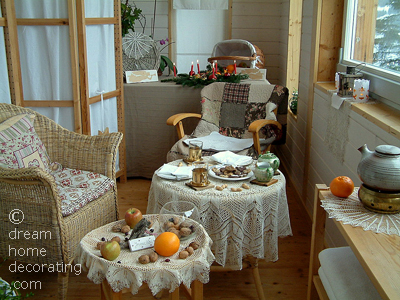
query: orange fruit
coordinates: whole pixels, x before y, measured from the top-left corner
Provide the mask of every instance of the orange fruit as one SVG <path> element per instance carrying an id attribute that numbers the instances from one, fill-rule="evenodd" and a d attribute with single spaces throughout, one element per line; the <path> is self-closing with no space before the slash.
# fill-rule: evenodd
<path id="1" fill-rule="evenodd" d="M 155 251 L 160 255 L 165 256 L 170 256 L 176 253 L 179 249 L 180 245 L 180 241 L 178 237 L 175 233 L 169 232 L 163 232 L 155 239 L 154 246 Z"/>
<path id="2" fill-rule="evenodd" d="M 228 72 L 229 73 L 233 73 L 235 68 L 234 65 L 228 65 L 226 68 L 226 69 Z"/>
<path id="3" fill-rule="evenodd" d="M 330 186 L 331 193 L 337 197 L 346 198 L 351 195 L 354 189 L 354 184 L 351 178 L 350 178 L 346 176 L 338 176 L 331 181 Z"/>

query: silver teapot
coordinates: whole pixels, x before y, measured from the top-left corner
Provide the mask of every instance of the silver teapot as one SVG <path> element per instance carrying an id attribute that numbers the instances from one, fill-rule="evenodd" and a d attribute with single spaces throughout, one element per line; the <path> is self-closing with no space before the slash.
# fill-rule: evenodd
<path id="1" fill-rule="evenodd" d="M 369 150 L 366 144 L 358 149 L 361 152 L 362 156 L 357 168 L 357 172 L 360 179 L 364 184 L 371 188 L 381 191 L 400 191 L 400 148 L 390 145 L 381 145 L 376 147 L 375 151 Z"/>

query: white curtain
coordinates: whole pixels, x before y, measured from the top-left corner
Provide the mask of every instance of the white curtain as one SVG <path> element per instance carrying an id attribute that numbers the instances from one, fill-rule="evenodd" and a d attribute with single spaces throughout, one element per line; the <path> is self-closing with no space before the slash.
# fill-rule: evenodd
<path id="1" fill-rule="evenodd" d="M 73 100 L 69 31 L 68 26 L 53 26 L 18 26 L 18 32 L 24 100 Z M 88 60 L 89 96 L 95 96 L 116 89 L 115 74 L 114 31 L 113 25 L 91 25 L 86 27 Z M 68 5 L 67 0 L 15 0 L 16 18 L 68 18 Z M 91 134 L 96 135 L 99 130 L 103 131 L 105 127 L 109 127 L 110 132 L 118 131 L 116 97 L 90 106 L 91 122 Z M 65 128 L 74 131 L 74 112 L 72 107 L 61 108 L 33 107 L 34 110 L 49 117 Z M 86 17 L 114 17 L 113 0 L 85 0 L 85 7 Z M 0 102 L 11 103 L 8 81 L 8 77 L 3 34 L 1 29 L 0 38 L 0 91 L 2 95 Z"/>
<path id="2" fill-rule="evenodd" d="M 176 9 L 183 9 L 202 10 L 227 10 L 229 5 L 228 0 L 173 0 L 173 8 Z"/>
<path id="3" fill-rule="evenodd" d="M 0 103 L 11 103 L 10 91 L 8 75 L 7 64 L 5 48 L 4 37 L 4 32 L 3 27 L 0 27 Z M 0 9 L 0 16 L 2 16 L 1 11 L 1 6 Z"/>

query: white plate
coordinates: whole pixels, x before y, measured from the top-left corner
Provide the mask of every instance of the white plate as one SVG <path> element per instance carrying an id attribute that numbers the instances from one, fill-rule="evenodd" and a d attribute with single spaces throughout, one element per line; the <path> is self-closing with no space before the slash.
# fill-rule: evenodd
<path id="1" fill-rule="evenodd" d="M 161 174 L 157 173 L 157 176 L 164 179 L 174 180 L 179 181 L 191 179 L 191 177 L 180 177 L 179 180 L 176 176 L 167 174 Z"/>
<path id="2" fill-rule="evenodd" d="M 212 168 L 217 167 L 215 168 L 220 168 L 226 166 L 224 165 L 217 165 L 209 168 L 209 175 L 214 178 L 221 179 L 219 180 L 234 181 L 245 180 L 250 178 L 254 175 L 253 171 L 252 171 L 246 175 L 248 176 L 243 177 L 233 178 L 219 177 L 221 176 L 216 175 L 214 171 L 212 171 Z"/>

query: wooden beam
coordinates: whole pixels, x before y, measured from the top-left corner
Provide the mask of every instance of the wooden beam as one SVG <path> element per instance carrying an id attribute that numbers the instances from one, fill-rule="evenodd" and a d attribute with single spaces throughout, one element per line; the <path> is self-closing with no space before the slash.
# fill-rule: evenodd
<path id="1" fill-rule="evenodd" d="M 26 26 L 49 26 L 53 25 L 58 26 L 63 25 L 67 25 L 69 24 L 69 20 L 60 18 L 61 19 L 49 18 L 18 18 L 17 21 L 17 25 Z"/>
<path id="2" fill-rule="evenodd" d="M 86 18 L 86 25 L 94 25 L 111 24 L 115 24 L 119 23 L 119 19 L 115 17 L 113 18 Z"/>
<path id="3" fill-rule="evenodd" d="M 86 37 L 86 24 L 85 13 L 84 0 L 76 0 L 76 8 L 78 45 L 79 63 L 79 77 L 80 81 L 79 83 L 80 91 L 82 126 L 82 133 L 89 135 L 91 134 L 90 121 L 89 93 L 88 80 L 87 50 Z"/>
<path id="4" fill-rule="evenodd" d="M 10 91 L 11 100 L 14 105 L 24 106 L 23 99 L 23 94 L 22 81 L 19 51 L 18 35 L 14 2 L 14 0 L 0 0 L 2 14 L 6 20 L 7 24 L 4 28 L 4 33 L 7 63 Z"/>
<path id="5" fill-rule="evenodd" d="M 322 1 L 319 39 L 318 74 L 317 81 L 334 81 L 335 79 L 336 66 L 339 61 L 339 50 L 341 46 L 344 0 L 324 0 Z"/>
<path id="6" fill-rule="evenodd" d="M 120 179 L 121 183 L 127 182 L 126 154 L 125 121 L 124 99 L 123 76 L 122 48 L 122 35 L 121 22 L 117 21 L 114 26 L 114 35 L 115 57 L 115 66 L 116 92 L 118 93 L 117 98 L 117 109 L 118 131 L 123 133 L 123 138 L 120 144 L 119 149 L 119 167 L 122 173 Z M 120 0 L 114 0 L 114 15 L 116 19 L 120 20 L 121 16 L 121 7 Z"/>
<path id="7" fill-rule="evenodd" d="M 375 41 L 376 22 L 370 20 L 376 20 L 377 14 L 378 0 L 358 0 L 356 27 L 356 31 L 354 45 L 354 53 L 353 58 L 360 61 L 369 63 L 373 63 L 373 52 Z"/>
<path id="8" fill-rule="evenodd" d="M 302 0 L 290 0 L 289 19 L 288 47 L 287 60 L 287 69 L 286 86 L 289 90 L 290 95 L 294 90 L 298 90 L 299 77 L 300 63 L 301 38 L 302 22 Z"/>
<path id="9" fill-rule="evenodd" d="M 72 100 L 25 100 L 24 102 L 24 106 L 27 107 L 73 107 L 74 105 L 74 101 Z"/>
<path id="10" fill-rule="evenodd" d="M 118 89 L 116 90 L 104 93 L 103 94 L 103 100 L 109 99 L 115 97 L 121 96 L 121 89 Z M 89 104 L 93 104 L 101 101 L 101 95 L 95 95 L 97 96 L 90 97 L 89 100 Z"/>

